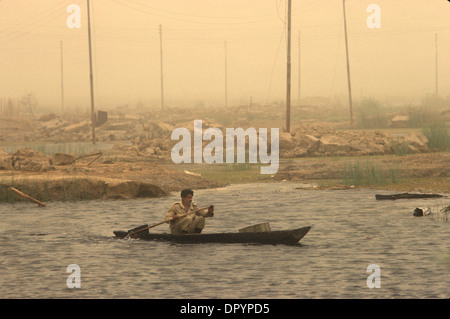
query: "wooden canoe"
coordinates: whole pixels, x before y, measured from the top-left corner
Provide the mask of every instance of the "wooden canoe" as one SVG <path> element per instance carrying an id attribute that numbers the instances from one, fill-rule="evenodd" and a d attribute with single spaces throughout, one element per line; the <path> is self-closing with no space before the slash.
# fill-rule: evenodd
<path id="1" fill-rule="evenodd" d="M 240 243 L 263 244 L 267 244 L 278 245 L 276 244 L 292 245 L 296 244 L 308 233 L 312 226 L 305 226 L 305 227 L 289 230 L 285 230 L 265 232 L 246 232 L 224 233 L 189 234 L 177 235 L 162 233 L 153 233 L 145 232 L 139 233 L 139 238 L 145 240 L 167 241 L 177 243 L 195 244 L 200 243 Z M 119 238 L 124 238 L 130 233 L 126 231 L 114 231 L 115 236 Z"/>

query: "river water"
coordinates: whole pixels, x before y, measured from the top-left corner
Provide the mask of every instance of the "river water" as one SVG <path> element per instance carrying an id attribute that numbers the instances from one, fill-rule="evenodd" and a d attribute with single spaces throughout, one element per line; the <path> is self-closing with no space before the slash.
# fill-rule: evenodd
<path id="1" fill-rule="evenodd" d="M 448 298 L 450 294 L 449 222 L 433 217 L 412 217 L 414 207 L 430 207 L 435 210 L 449 204 L 447 199 L 427 199 L 387 201 L 375 201 L 375 193 L 390 194 L 382 191 L 366 190 L 321 191 L 297 189 L 303 185 L 292 183 L 234 185 L 219 189 L 195 190 L 194 199 L 200 207 L 215 204 L 215 217 L 208 219 L 204 232 L 225 232 L 268 221 L 273 231 L 311 225 L 312 229 L 297 246 L 229 244 L 204 244 L 190 245 L 114 239 L 112 230 L 126 230 L 144 224 L 160 222 L 171 203 L 179 199 L 178 192 L 164 198 L 108 201 L 51 202 L 48 207 L 38 207 L 30 203 L 0 204 L 0 298 L 276 298 Z M 73 263 L 79 266 L 79 281 L 81 288 L 68 288 L 67 279 L 75 273 L 66 268 Z M 164 224 L 151 230 L 155 232 L 168 232 L 168 226 Z M 379 266 L 378 270 L 366 269 L 373 264 Z"/>

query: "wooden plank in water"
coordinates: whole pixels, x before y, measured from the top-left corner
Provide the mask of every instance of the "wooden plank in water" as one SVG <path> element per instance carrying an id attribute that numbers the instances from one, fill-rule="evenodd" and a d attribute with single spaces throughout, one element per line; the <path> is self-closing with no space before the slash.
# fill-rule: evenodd
<path id="1" fill-rule="evenodd" d="M 440 198 L 445 196 L 438 194 L 429 194 L 417 193 L 413 194 L 409 193 L 402 193 L 400 194 L 384 195 L 376 194 L 375 196 L 377 200 L 388 200 L 405 199 L 409 199 L 428 198 Z"/>

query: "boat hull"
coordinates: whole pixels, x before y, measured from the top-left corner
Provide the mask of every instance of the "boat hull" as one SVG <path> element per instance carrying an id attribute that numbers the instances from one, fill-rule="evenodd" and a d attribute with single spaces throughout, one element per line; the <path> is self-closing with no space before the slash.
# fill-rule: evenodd
<path id="1" fill-rule="evenodd" d="M 228 233 L 195 234 L 188 234 L 178 235 L 163 233 L 148 233 L 140 234 L 138 238 L 145 240 L 167 241 L 177 243 L 189 244 L 208 243 L 241 243 L 264 244 L 270 244 L 275 245 L 279 244 L 292 245 L 296 244 L 308 233 L 312 226 L 306 226 L 298 229 L 276 231 L 264 232 L 250 232 Z M 125 238 L 128 234 L 128 232 L 120 231 L 115 231 L 114 234 L 119 238 Z"/>

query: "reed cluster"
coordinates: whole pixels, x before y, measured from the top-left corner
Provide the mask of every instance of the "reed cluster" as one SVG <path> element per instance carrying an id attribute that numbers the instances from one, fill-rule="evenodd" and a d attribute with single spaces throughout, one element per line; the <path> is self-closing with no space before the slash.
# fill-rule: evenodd
<path id="1" fill-rule="evenodd" d="M 450 130 L 443 121 L 437 121 L 426 125 L 423 129 L 423 134 L 427 137 L 428 141 L 428 146 L 432 148 L 442 149 L 440 150 L 446 151 L 450 150 Z"/>
<path id="2" fill-rule="evenodd" d="M 403 172 L 400 168 L 399 164 L 389 164 L 387 163 L 383 164 L 377 161 L 365 160 L 367 161 L 360 161 L 356 162 L 344 163 L 343 172 L 343 185 L 363 186 L 379 186 L 389 184 L 398 184 L 409 178 L 408 172 Z"/>

